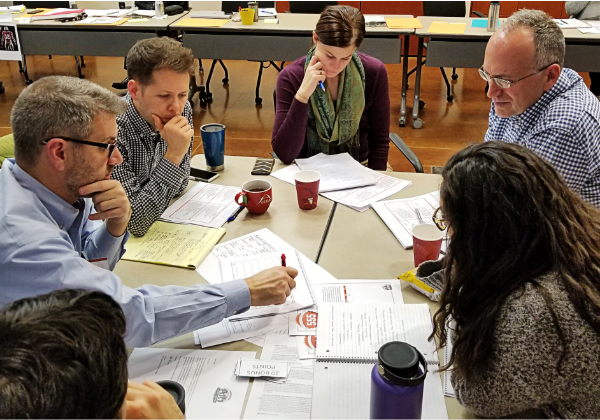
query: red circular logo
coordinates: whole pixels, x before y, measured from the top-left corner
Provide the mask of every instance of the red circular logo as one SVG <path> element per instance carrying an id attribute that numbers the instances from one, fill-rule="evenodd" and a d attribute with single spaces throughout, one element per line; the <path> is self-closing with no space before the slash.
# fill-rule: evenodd
<path id="1" fill-rule="evenodd" d="M 317 337 L 315 336 L 305 336 L 304 341 L 305 345 L 310 349 L 315 350 L 317 345 Z"/>
<path id="2" fill-rule="evenodd" d="M 313 311 L 305 311 L 297 315 L 296 319 L 297 325 L 303 328 L 308 329 L 316 329 L 317 325 L 318 314 Z"/>

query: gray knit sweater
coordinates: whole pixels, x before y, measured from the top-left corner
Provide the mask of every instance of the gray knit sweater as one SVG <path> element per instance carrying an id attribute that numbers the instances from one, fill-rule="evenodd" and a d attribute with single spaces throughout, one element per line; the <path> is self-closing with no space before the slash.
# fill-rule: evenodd
<path id="1" fill-rule="evenodd" d="M 452 382 L 458 401 L 469 410 L 478 415 L 488 417 L 501 417 L 533 409 L 542 409 L 547 416 L 555 418 L 600 418 L 600 334 L 578 315 L 555 272 L 538 278 L 537 282 L 548 291 L 553 303 L 553 307 L 568 343 L 566 356 L 563 362 L 562 375 L 556 369 L 561 353 L 561 344 L 549 310 L 536 287 L 528 283 L 508 297 L 504 304 L 497 322 L 494 337 L 492 359 L 489 369 L 481 374 L 477 380 L 469 381 L 453 373 Z M 431 273 L 433 266 L 425 267 L 420 274 L 432 276 L 420 278 L 430 285 L 439 284 L 442 272 Z"/>

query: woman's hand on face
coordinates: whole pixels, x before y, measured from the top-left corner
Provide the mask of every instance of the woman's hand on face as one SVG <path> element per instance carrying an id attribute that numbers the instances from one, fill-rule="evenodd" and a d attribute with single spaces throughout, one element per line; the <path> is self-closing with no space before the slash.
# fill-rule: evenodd
<path id="1" fill-rule="evenodd" d="M 300 87 L 297 92 L 296 98 L 303 103 L 307 103 L 310 97 L 318 85 L 319 81 L 323 82 L 326 78 L 322 63 L 318 61 L 316 56 L 314 54 L 306 69 L 305 73 L 304 78 Z"/>

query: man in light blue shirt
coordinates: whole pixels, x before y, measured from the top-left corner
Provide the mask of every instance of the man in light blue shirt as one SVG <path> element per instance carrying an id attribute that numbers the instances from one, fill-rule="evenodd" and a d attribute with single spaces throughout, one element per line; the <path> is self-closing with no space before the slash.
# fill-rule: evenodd
<path id="1" fill-rule="evenodd" d="M 497 140 L 520 144 L 530 149 L 553 165 L 562 176 L 569 187 L 590 204 L 600 208 L 600 103 L 587 87 L 582 79 L 575 71 L 563 67 L 565 52 L 565 41 L 562 31 L 550 16 L 541 11 L 524 9 L 512 15 L 491 38 L 486 48 L 484 64 L 480 70 L 481 76 L 489 82 L 488 97 L 492 98 L 492 105 L 489 116 L 489 127 L 485 137 L 486 141 Z"/>
<path id="2" fill-rule="evenodd" d="M 15 103 L 11 117 L 15 146 L 15 159 L 5 161 L 0 171 L 0 307 L 19 299 L 46 293 L 63 288 L 76 288 L 103 291 L 121 304 L 127 320 L 126 343 L 131 346 L 144 346 L 219 322 L 224 318 L 246 310 L 251 306 L 283 303 L 294 287 L 295 269 L 280 267 L 266 270 L 248 279 L 215 285 L 177 286 L 160 287 L 149 285 L 134 289 L 124 286 L 112 270 L 124 252 L 124 245 L 128 237 L 126 229 L 131 213 L 129 201 L 120 183 L 109 178 L 114 167 L 123 161 L 116 146 L 117 128 L 115 116 L 125 110 L 126 104 L 111 92 L 88 81 L 69 77 L 54 76 L 41 79 L 24 90 Z"/>

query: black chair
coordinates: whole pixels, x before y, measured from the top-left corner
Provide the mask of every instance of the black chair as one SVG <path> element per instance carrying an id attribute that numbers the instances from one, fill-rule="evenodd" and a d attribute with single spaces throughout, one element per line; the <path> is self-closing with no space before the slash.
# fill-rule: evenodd
<path id="1" fill-rule="evenodd" d="M 225 77 L 221 80 L 223 84 L 228 84 L 229 81 L 227 68 L 221 59 L 213 59 L 209 73 L 206 82 L 205 87 L 199 87 L 193 86 L 188 97 L 190 101 L 195 93 L 199 92 L 200 105 L 203 106 L 207 103 L 212 101 L 212 94 L 210 91 L 210 82 L 212 78 L 216 64 L 219 63 L 225 73 Z M 248 60 L 260 63 L 255 92 L 255 104 L 258 105 L 262 104 L 262 99 L 260 96 L 260 87 L 263 70 L 272 66 L 280 72 L 282 70 L 284 61 L 279 66 L 271 60 L 267 66 L 264 61 Z M 249 5 L 247 1 L 221 1 L 221 10 L 226 14 L 233 14 L 239 11 L 239 8 L 245 8 Z M 275 2 L 271 1 L 261 2 L 258 4 L 262 8 L 275 8 Z M 203 68 L 202 61 L 199 59 L 201 71 Z"/>
<path id="2" fill-rule="evenodd" d="M 463 1 L 423 1 L 423 12 L 424 16 L 455 17 L 465 17 L 466 13 L 466 3 Z M 451 92 L 451 87 L 445 71 L 443 67 L 439 67 L 446 85 L 447 91 L 447 101 L 452 102 L 454 97 Z M 456 68 L 453 68 L 452 75 L 452 80 L 457 80 L 459 76 L 456 73 Z M 424 107 L 424 102 L 420 101 L 419 108 Z M 408 77 L 417 69 L 415 68 L 409 72 Z M 427 59 L 423 59 L 422 65 L 425 65 Z M 424 42 L 424 47 L 427 48 L 427 42 Z"/>
<path id="3" fill-rule="evenodd" d="M 338 5 L 338 1 L 290 1 L 290 13 L 320 14 L 327 6 Z"/>
<path id="4" fill-rule="evenodd" d="M 389 137 L 391 142 L 396 146 L 414 168 L 416 173 L 424 173 L 422 165 L 419 159 L 416 155 L 406 144 L 397 133 L 390 133 Z M 274 110 L 276 113 L 276 104 L 277 106 L 276 97 L 276 90 L 273 90 L 273 96 Z M 271 152 L 271 155 L 275 158 L 277 158 L 275 152 Z"/>

